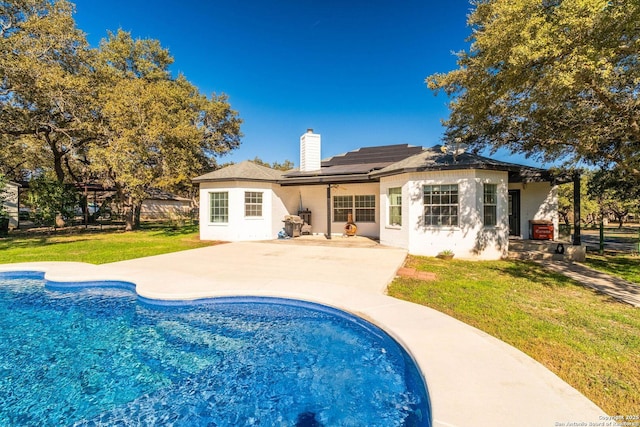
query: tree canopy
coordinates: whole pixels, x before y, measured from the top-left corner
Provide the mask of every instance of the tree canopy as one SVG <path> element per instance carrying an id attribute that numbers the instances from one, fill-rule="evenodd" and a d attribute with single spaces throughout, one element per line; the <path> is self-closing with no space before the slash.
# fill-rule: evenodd
<path id="1" fill-rule="evenodd" d="M 496 150 L 502 148 L 546 161 L 582 162 L 603 167 L 617 167 L 640 176 L 640 111 L 638 100 L 640 89 L 640 3 L 636 0 L 476 0 L 474 9 L 467 19 L 471 32 L 469 49 L 457 54 L 459 68 L 447 73 L 430 75 L 425 82 L 433 91 L 443 91 L 450 96 L 450 117 L 445 121 L 447 142 L 469 144 L 472 148 Z"/>
<path id="2" fill-rule="evenodd" d="M 252 162 L 257 164 L 263 166 L 276 170 L 284 171 L 288 171 L 294 168 L 294 163 L 287 159 L 281 163 L 277 161 L 270 163 L 263 161 L 260 157 L 256 156 L 252 161 Z"/>
<path id="3" fill-rule="evenodd" d="M 73 19 L 74 5 L 66 0 L 0 0 L 0 172 L 16 180 L 52 174 L 60 184 L 100 183 L 117 189 L 120 202 L 124 202 L 128 227 L 134 226 L 135 213 L 150 190 L 156 188 L 184 194 L 190 186 L 190 179 L 215 167 L 216 157 L 239 146 L 241 121 L 224 94 L 205 96 L 182 75 L 172 76 L 170 69 L 173 59 L 157 40 L 135 39 L 126 31 L 109 32 L 97 48 L 90 47 Z"/>
<path id="4" fill-rule="evenodd" d="M 87 132 L 93 109 L 94 87 L 92 83 L 90 61 L 91 53 L 83 34 L 76 27 L 72 17 L 73 5 L 66 1 L 23 0 L 0 2 L 0 130 L 5 173 L 12 173 L 15 178 L 41 168 L 53 170 L 61 183 L 65 178 L 65 167 L 72 169 L 76 154 L 91 137 Z"/>
<path id="5" fill-rule="evenodd" d="M 590 174 L 587 184 L 588 195 L 593 199 L 597 200 L 603 215 L 610 214 L 614 216 L 618 222 L 620 228 L 629 214 L 638 212 L 640 205 L 640 186 L 638 186 L 636 180 L 629 180 L 621 169 L 617 168 L 615 169 L 605 169 L 599 170 Z"/>

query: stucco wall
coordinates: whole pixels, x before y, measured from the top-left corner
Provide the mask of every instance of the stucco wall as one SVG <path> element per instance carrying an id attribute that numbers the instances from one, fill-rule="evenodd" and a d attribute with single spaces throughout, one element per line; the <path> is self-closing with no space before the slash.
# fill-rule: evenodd
<path id="1" fill-rule="evenodd" d="M 557 187 L 548 182 L 534 182 L 532 183 L 524 183 L 510 184 L 508 189 L 515 190 L 520 190 L 521 196 L 520 216 L 521 232 L 522 238 L 527 239 L 531 238 L 529 231 L 529 220 L 548 220 L 553 222 L 554 226 L 554 239 L 558 239 L 558 218 Z"/>
<path id="2" fill-rule="evenodd" d="M 380 192 L 381 204 L 381 243 L 394 246 L 407 247 L 410 253 L 418 255 L 435 256 L 443 250 L 452 250 L 457 258 L 496 259 L 505 255 L 508 247 L 507 186 L 507 172 L 463 170 L 464 171 L 444 171 L 417 173 L 382 179 Z M 459 223 L 457 227 L 425 226 L 423 218 L 424 207 L 423 200 L 423 185 L 457 184 L 459 199 Z M 483 204 L 483 183 L 497 184 L 498 188 L 497 214 L 498 222 L 495 227 L 484 227 L 482 214 Z M 403 190 L 402 227 L 388 226 L 388 214 L 386 196 L 388 188 L 401 186 Z"/>
<path id="3" fill-rule="evenodd" d="M 226 240 L 230 241 L 247 240 L 265 240 L 277 238 L 277 234 L 284 226 L 285 215 L 296 215 L 300 209 L 311 211 L 312 234 L 327 234 L 327 185 L 295 186 L 282 186 L 268 183 L 218 182 L 218 183 L 200 183 L 200 237 L 204 240 Z M 335 186 L 331 190 L 331 206 L 333 206 L 333 195 L 373 195 L 375 199 L 375 222 L 356 222 L 358 235 L 375 238 L 379 237 L 380 222 L 379 207 L 380 200 L 378 183 L 370 184 L 351 184 Z M 229 222 L 222 224 L 210 222 L 210 191 L 227 191 L 229 195 Z M 244 216 L 244 191 L 263 191 L 263 216 L 259 218 L 248 218 Z M 333 221 L 333 212 L 331 207 L 331 231 L 333 235 L 343 235 L 346 221 Z"/>
<path id="4" fill-rule="evenodd" d="M 357 235 L 379 239 L 380 233 L 380 196 L 379 183 L 364 183 L 362 184 L 341 184 L 331 189 L 332 205 L 333 203 L 333 196 L 344 196 L 371 195 L 375 196 L 375 222 L 361 222 L 354 218 L 357 228 Z M 345 230 L 346 221 L 334 221 L 332 212 L 332 224 L 331 229 L 333 235 L 340 235 L 344 234 Z M 325 188 L 325 207 L 326 205 L 326 186 Z M 326 215 L 324 219 L 326 223 Z"/>
<path id="5" fill-rule="evenodd" d="M 322 235 L 327 233 L 327 185 L 309 185 L 307 186 L 288 186 L 275 189 L 275 193 L 279 196 L 287 210 L 292 214 L 297 214 L 300 208 L 311 211 L 311 219 L 312 233 Z M 359 195 L 374 195 L 376 206 L 375 222 L 356 222 L 358 235 L 375 238 L 379 238 L 379 186 L 376 182 L 371 184 L 341 184 L 331 188 L 330 210 L 331 220 L 331 235 L 343 235 L 346 222 L 342 221 L 333 221 L 333 196 L 338 195 L 352 196 Z"/>
<path id="6" fill-rule="evenodd" d="M 275 190 L 282 201 L 285 209 L 293 215 L 297 215 L 300 208 L 311 211 L 311 225 L 313 234 L 325 234 L 327 229 L 326 222 L 326 185 L 314 185 L 312 186 L 290 186 L 281 187 Z"/>
<path id="7" fill-rule="evenodd" d="M 409 191 L 410 186 L 406 175 L 396 176 L 382 178 L 380 184 L 379 198 L 380 202 L 380 243 L 384 245 L 407 248 L 409 247 L 409 231 L 412 227 L 408 227 L 409 209 L 410 204 Z M 389 188 L 398 188 L 399 186 L 402 190 L 402 225 L 389 225 L 389 205 L 388 194 Z"/>
<path id="8" fill-rule="evenodd" d="M 276 238 L 281 226 L 277 229 L 274 224 L 278 224 L 277 218 L 284 218 L 284 207 L 276 196 L 275 198 L 271 183 L 260 183 L 221 182 L 217 183 L 200 183 L 200 239 L 205 240 L 239 241 L 248 240 L 268 240 Z M 216 191 L 228 191 L 229 203 L 228 223 L 212 223 L 210 216 L 210 193 Z M 245 191 L 258 191 L 263 192 L 262 217 L 245 217 L 245 210 L 244 201 Z"/>
<path id="9" fill-rule="evenodd" d="M 331 187 L 331 209 L 329 213 L 333 218 L 333 195 L 375 195 L 375 222 L 359 222 L 356 217 L 357 235 L 379 238 L 382 244 L 405 248 L 412 254 L 434 256 L 444 250 L 452 250 L 458 258 L 485 259 L 497 259 L 506 255 L 508 250 L 508 189 L 521 189 L 521 221 L 524 238 L 528 238 L 528 219 L 548 219 L 553 221 L 556 231 L 558 222 L 556 193 L 549 183 L 508 184 L 508 172 L 477 170 L 461 170 L 414 173 L 382 178 L 380 183 L 352 184 L 343 184 Z M 267 240 L 277 238 L 277 234 L 284 226 L 283 220 L 286 215 L 297 214 L 300 208 L 311 211 L 312 219 L 311 224 L 313 234 L 325 234 L 327 230 L 327 185 L 293 186 L 282 187 L 276 184 L 256 182 L 219 182 L 200 184 L 200 235 L 202 240 Z M 456 227 L 424 226 L 423 185 L 457 184 L 459 199 L 459 223 Z M 210 191 L 229 191 L 229 222 L 224 224 L 210 223 Z M 484 227 L 483 222 L 483 184 L 496 184 L 498 192 L 496 226 Z M 388 188 L 402 187 L 402 226 L 390 225 L 388 221 Z M 263 191 L 263 214 L 261 218 L 244 217 L 244 191 Z M 345 221 L 331 221 L 332 235 L 343 235 Z"/>

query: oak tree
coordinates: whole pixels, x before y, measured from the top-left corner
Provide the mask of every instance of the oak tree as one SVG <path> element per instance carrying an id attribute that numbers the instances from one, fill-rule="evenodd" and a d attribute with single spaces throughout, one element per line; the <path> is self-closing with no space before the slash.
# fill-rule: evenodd
<path id="1" fill-rule="evenodd" d="M 126 202 L 127 228 L 134 228 L 136 215 L 143 200 L 153 188 L 185 194 L 191 187 L 190 179 L 215 167 L 216 157 L 238 146 L 240 142 L 240 120 L 224 94 L 205 96 L 183 76 L 173 77 L 169 68 L 174 60 L 156 39 L 132 39 L 131 34 L 121 30 L 107 35 L 98 48 L 91 48 L 73 20 L 74 5 L 67 0 L 0 0 L 0 171 L 16 180 L 31 177 L 54 177 L 60 188 L 69 188 L 68 184 L 93 182 L 117 188 L 120 201 Z"/>
<path id="2" fill-rule="evenodd" d="M 640 175 L 640 111 L 638 99 L 640 87 L 640 3 L 636 0 L 477 0 L 467 22 L 471 29 L 469 50 L 458 53 L 458 69 L 442 74 L 431 75 L 426 80 L 428 87 L 436 91 L 443 91 L 451 97 L 450 116 L 446 122 L 446 141 L 466 143 L 477 149 L 506 149 L 547 161 L 560 160 L 612 167 L 617 166 L 635 175 Z"/>
<path id="3" fill-rule="evenodd" d="M 65 0 L 13 0 L 0 2 L 0 141 L 2 152 L 3 170 L 18 179 L 20 174 L 26 175 L 25 169 L 39 170 L 46 169 L 53 170 L 59 183 L 73 179 L 74 172 L 81 170 L 82 151 L 93 136 L 90 130 L 94 117 L 95 106 L 93 102 L 95 95 L 91 65 L 92 51 L 88 45 L 82 32 L 77 29 L 73 17 L 74 5 Z"/>
<path id="4" fill-rule="evenodd" d="M 188 188 L 191 178 L 215 166 L 215 157 L 238 146 L 240 141 L 240 120 L 224 95 L 207 97 L 181 75 L 174 79 L 168 70 L 173 58 L 156 40 L 134 40 L 130 33 L 120 30 L 101 42 L 97 71 L 102 77 L 98 96 L 101 124 L 99 141 L 91 145 L 88 155 L 92 170 L 100 173 L 104 181 L 115 187 L 125 208 L 127 229 L 137 227 L 141 203 L 153 188 L 174 191 Z"/>

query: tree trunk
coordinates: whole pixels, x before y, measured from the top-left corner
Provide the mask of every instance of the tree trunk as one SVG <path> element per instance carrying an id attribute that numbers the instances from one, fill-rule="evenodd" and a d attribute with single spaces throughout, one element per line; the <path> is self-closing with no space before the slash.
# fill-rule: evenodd
<path id="1" fill-rule="evenodd" d="M 134 207 L 134 228 L 139 230 L 140 226 L 140 221 L 141 211 L 142 201 L 136 201 L 133 207 Z"/>
<path id="2" fill-rule="evenodd" d="M 132 198 L 130 196 L 125 200 L 124 205 L 125 231 L 132 231 L 135 229 L 134 214 L 134 206 Z"/>
<path id="3" fill-rule="evenodd" d="M 125 231 L 134 231 L 133 212 L 131 206 L 127 205 L 125 205 L 124 220 L 125 218 Z"/>
<path id="4" fill-rule="evenodd" d="M 136 230 L 140 228 L 140 217 L 142 201 L 138 201 L 133 199 L 132 197 L 128 197 L 127 201 L 124 205 L 125 227 L 125 231 L 131 231 Z"/>
<path id="5" fill-rule="evenodd" d="M 64 153 L 58 149 L 57 145 L 51 138 L 50 134 L 47 130 L 44 134 L 44 138 L 46 142 L 50 148 L 53 156 L 54 164 L 54 169 L 56 176 L 59 183 L 63 183 L 65 176 L 63 166 L 63 159 Z"/>

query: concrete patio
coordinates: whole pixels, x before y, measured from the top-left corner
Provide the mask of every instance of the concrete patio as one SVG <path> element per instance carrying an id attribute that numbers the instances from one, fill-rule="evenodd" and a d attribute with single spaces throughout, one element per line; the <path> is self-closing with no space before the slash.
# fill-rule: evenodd
<path id="1" fill-rule="evenodd" d="M 235 295 L 275 296 L 311 301 L 339 308 L 360 316 L 383 328 L 410 351 L 422 370 L 430 393 L 434 427 L 466 426 L 528 426 L 535 427 L 554 426 L 569 422 L 580 423 L 596 422 L 606 413 L 547 369 L 520 351 L 476 329 L 434 310 L 387 296 L 384 291 L 407 255 L 404 250 L 372 245 L 345 247 L 338 245 L 298 244 L 283 244 L 279 242 L 240 242 L 97 266 L 77 263 L 36 263 L 0 265 L 0 271 L 15 270 L 45 270 L 47 279 L 58 281 L 76 281 L 104 279 L 130 281 L 136 284 L 138 293 L 144 297 L 160 299 L 190 299 Z"/>

